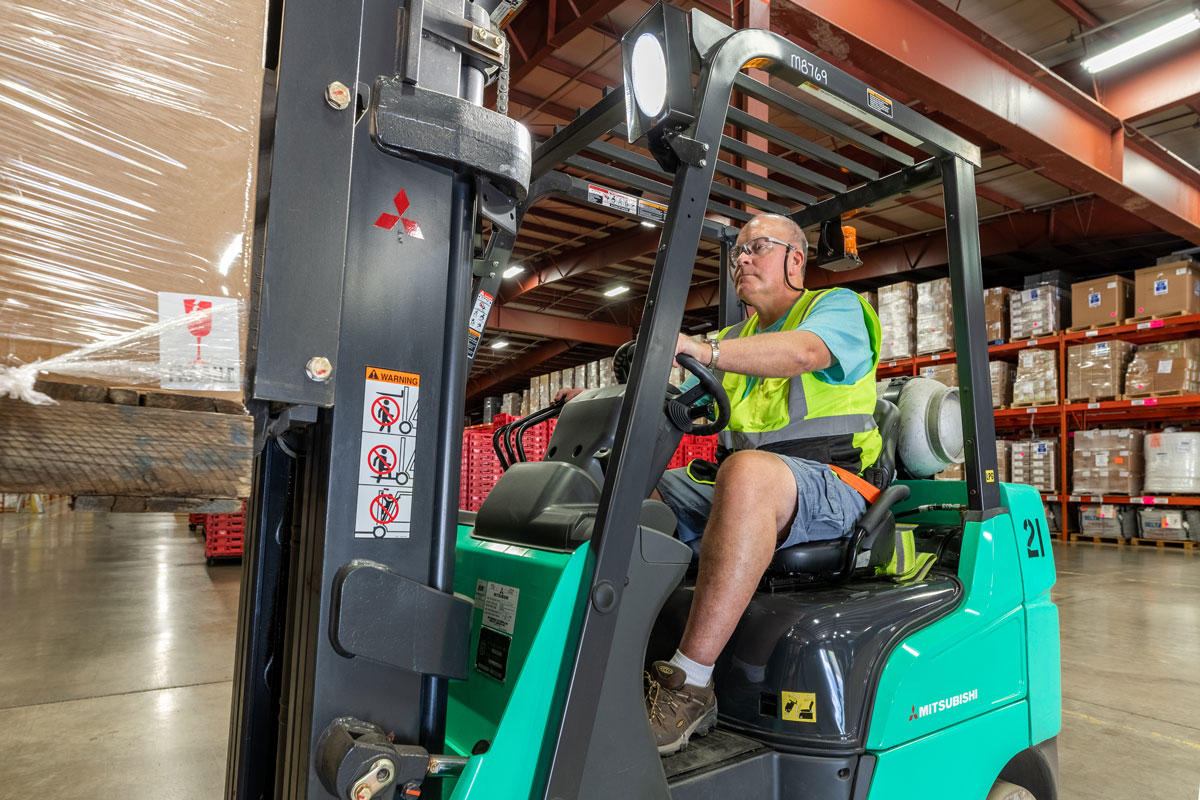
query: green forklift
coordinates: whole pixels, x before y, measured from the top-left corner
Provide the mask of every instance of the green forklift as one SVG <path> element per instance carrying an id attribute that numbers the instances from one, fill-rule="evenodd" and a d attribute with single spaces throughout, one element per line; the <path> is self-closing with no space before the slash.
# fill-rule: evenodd
<path id="1" fill-rule="evenodd" d="M 1041 498 L 1032 487 L 997 482 L 974 180 L 979 148 L 775 33 L 730 28 L 710 16 L 659 3 L 622 38 L 625 83 L 532 150 L 521 171 L 521 134 L 497 114 L 436 98 L 414 113 L 422 82 L 385 77 L 357 84 L 363 127 L 351 121 L 357 148 L 407 178 L 413 209 L 421 198 L 410 173 L 431 164 L 452 200 L 444 303 L 421 302 L 433 321 L 475 309 L 469 331 L 456 322 L 438 327 L 430 361 L 405 345 L 363 345 L 368 321 L 402 333 L 409 320 L 363 314 L 364 331 L 350 331 L 343 311 L 337 392 L 312 403 L 267 397 L 243 592 L 227 796 L 242 798 L 597 798 L 707 798 L 1056 800 L 1061 703 L 1058 612 L 1050 597 L 1056 575 Z M 844 540 L 804 543 L 778 552 L 714 673 L 720 715 L 717 727 L 676 755 L 660 759 L 648 725 L 642 671 L 674 648 L 689 606 L 694 552 L 674 536 L 674 514 L 650 495 L 684 434 L 716 433 L 729 419 L 722 383 L 691 358 L 678 359 L 697 382 L 685 392 L 667 382 L 700 240 L 711 240 L 727 253 L 749 204 L 821 230 L 815 264 L 838 271 L 861 263 L 841 235 L 842 215 L 940 180 L 945 198 L 965 481 L 911 478 L 898 454 L 900 381 L 879 399 L 875 417 L 885 443 L 880 465 L 891 479 Z M 506 470 L 477 513 L 453 513 L 466 371 L 525 212 L 547 197 L 572 200 L 663 227 L 636 347 L 623 349 L 619 384 L 591 390 L 497 431 L 497 451 Z M 468 152 L 446 153 L 406 132 L 440 114 L 481 131 L 517 155 L 507 173 Z M 413 434 L 415 458 L 354 478 L 394 415 L 375 428 L 380 403 L 393 402 Z M 875 570 L 893 557 L 899 524 L 937 561 L 919 580 L 897 581 Z M 397 64 L 419 76 L 412 9 L 437 22 L 433 0 L 405 6 Z M 523 459 L 523 432 L 552 415 L 559 419 L 542 461 Z M 346 249 L 346 310 L 390 284 L 351 277 L 359 263 Z M 796 125 L 780 126 L 730 106 L 733 91 L 762 100 Z M 359 202 L 351 185 L 348 218 L 370 218 L 394 188 L 383 181 Z M 742 314 L 726 273 L 721 278 L 720 326 L 734 324 Z M 268 221 L 265 282 L 289 232 Z M 742 72 L 750 67 L 801 90 L 800 100 Z M 401 238 L 404 259 L 420 255 L 435 227 L 426 220 L 422 240 Z M 448 406 L 415 415 L 417 388 Z M 796 131 L 831 135 L 845 147 L 833 150 Z M 767 190 L 768 198 L 753 196 L 715 176 Z M 766 664 L 753 681 L 736 662 Z M 284 20 L 283 53 L 299 39 Z M 651 154 L 616 145 L 608 136 L 622 137 Z M 264 347 L 258 354 L 261 375 L 271 374 Z M 480 217 L 492 222 L 485 246 Z"/>

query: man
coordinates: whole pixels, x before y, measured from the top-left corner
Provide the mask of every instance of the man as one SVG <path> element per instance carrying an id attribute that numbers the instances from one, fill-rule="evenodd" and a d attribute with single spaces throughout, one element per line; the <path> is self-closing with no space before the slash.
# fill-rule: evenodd
<path id="1" fill-rule="evenodd" d="M 737 296 L 755 311 L 750 319 L 723 332 L 717 343 L 697 342 L 680 333 L 676 352 L 690 355 L 720 375 L 732 408 L 730 426 L 718 436 L 718 469 L 712 482 L 693 468 L 667 471 L 656 492 L 676 513 L 680 539 L 700 549 L 700 564 L 693 601 L 682 640 L 670 661 L 653 663 L 647 689 L 647 708 L 661 755 L 682 750 L 691 735 L 706 733 L 716 721 L 717 709 L 712 679 L 713 665 L 738 623 L 776 550 L 802 542 L 846 536 L 866 506 L 863 496 L 847 482 L 873 465 L 883 446 L 872 416 L 875 403 L 875 374 L 880 348 L 879 320 L 868 304 L 851 290 L 812 292 L 802 289 L 807 245 L 803 230 L 787 217 L 761 214 L 741 229 L 731 259 Z M 762 680 L 765 666 L 743 664 L 751 679 Z M 830 465 L 844 469 L 845 480 Z"/>

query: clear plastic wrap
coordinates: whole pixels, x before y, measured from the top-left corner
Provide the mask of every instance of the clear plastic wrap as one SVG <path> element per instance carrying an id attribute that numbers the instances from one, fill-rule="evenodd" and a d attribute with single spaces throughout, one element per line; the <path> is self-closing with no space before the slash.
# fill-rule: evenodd
<path id="1" fill-rule="evenodd" d="M 916 285 L 916 345 L 917 355 L 945 352 L 954 350 L 953 309 L 950 278 L 943 278 Z"/>
<path id="2" fill-rule="evenodd" d="M 1200 540 L 1200 513 L 1190 509 L 1143 508 L 1138 510 L 1139 534 L 1142 538 L 1154 540 L 1177 541 Z"/>
<path id="3" fill-rule="evenodd" d="M 913 356 L 915 347 L 914 286 L 911 282 L 901 282 L 879 288 L 877 292 L 878 314 L 881 325 L 882 341 L 880 361 L 884 362 Z"/>
<path id="4" fill-rule="evenodd" d="M 1013 364 L 1002 361 L 991 361 L 989 365 L 989 371 L 993 408 L 999 408 L 1006 407 L 1013 402 L 1013 389 L 1016 372 L 1016 368 Z"/>
<path id="5" fill-rule="evenodd" d="M 1012 340 L 1023 340 L 1052 334 L 1060 329 L 1062 290 L 1052 285 L 1043 285 L 1016 292 L 1012 292 L 1009 297 L 1010 309 L 1010 331 Z"/>
<path id="6" fill-rule="evenodd" d="M 1050 350 L 1027 349 L 1020 352 L 1013 384 L 1013 406 L 1031 406 L 1052 405 L 1058 403 L 1058 354 Z"/>
<path id="7" fill-rule="evenodd" d="M 1134 510 L 1131 506 L 1114 504 L 1080 504 L 1080 533 L 1085 536 L 1126 539 L 1131 538 L 1137 527 L 1137 518 Z"/>
<path id="8" fill-rule="evenodd" d="M 1119 399 L 1123 393 L 1126 368 L 1133 357 L 1135 346 L 1127 342 L 1115 340 L 1072 346 L 1068 348 L 1067 400 L 1095 401 Z"/>
<path id="9" fill-rule="evenodd" d="M 1148 344 L 1139 346 L 1127 369 L 1124 383 L 1126 396 L 1135 398 L 1148 396 L 1193 394 L 1200 392 L 1200 339 L 1181 340 Z"/>
<path id="10" fill-rule="evenodd" d="M 1094 429 L 1077 431 L 1074 435 L 1074 449 L 1072 457 L 1072 490 L 1075 495 L 1136 495 L 1141 493 L 1145 462 L 1143 456 L 1143 431 L 1136 429 Z"/>
<path id="11" fill-rule="evenodd" d="M 1200 494 L 1200 433 L 1190 432 L 1166 432 L 1147 434 L 1144 439 L 1145 455 L 1145 472 L 1144 491 L 1154 493 Z"/>
<path id="12" fill-rule="evenodd" d="M 1032 485 L 1041 492 L 1054 494 L 1058 492 L 1058 460 L 1057 456 L 1058 444 L 1057 439 L 1034 439 L 1013 442 L 1011 446 L 1010 459 L 1012 474 L 1012 482 Z"/>
<path id="13" fill-rule="evenodd" d="M 11 0 L 0 5 L 0 143 L 0 379 L 0 392 L 33 401 L 32 380 L 40 372 L 59 379 L 240 395 L 254 217 L 254 181 L 263 80 L 264 3 L 239 0 L 157 2 L 151 0 Z"/>

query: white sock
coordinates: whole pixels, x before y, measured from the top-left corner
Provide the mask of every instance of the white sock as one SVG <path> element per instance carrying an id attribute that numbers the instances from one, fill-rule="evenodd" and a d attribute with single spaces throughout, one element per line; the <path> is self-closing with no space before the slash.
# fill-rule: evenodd
<path id="1" fill-rule="evenodd" d="M 674 656 L 669 660 L 670 664 L 684 671 L 686 675 L 686 683 L 702 688 L 709 685 L 714 667 L 713 665 L 706 666 L 695 662 L 676 650 Z"/>

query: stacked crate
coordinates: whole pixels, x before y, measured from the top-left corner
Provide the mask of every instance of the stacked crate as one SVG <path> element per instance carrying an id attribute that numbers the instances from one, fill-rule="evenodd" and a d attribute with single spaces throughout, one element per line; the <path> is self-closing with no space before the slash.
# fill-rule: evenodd
<path id="1" fill-rule="evenodd" d="M 466 428 L 463 435 L 462 468 L 460 486 L 460 508 L 476 511 L 503 471 L 493 447 L 494 425 L 488 424 Z"/>
<path id="2" fill-rule="evenodd" d="M 220 558 L 241 558 L 243 553 L 245 526 L 245 507 L 243 502 L 243 512 L 232 514 L 202 514 L 205 539 L 205 557 L 209 560 Z"/>
<path id="3" fill-rule="evenodd" d="M 700 459 L 716 462 L 716 436 L 702 436 L 684 435 L 671 460 L 668 465 L 668 469 L 673 469 L 685 467 L 694 459 Z"/>

